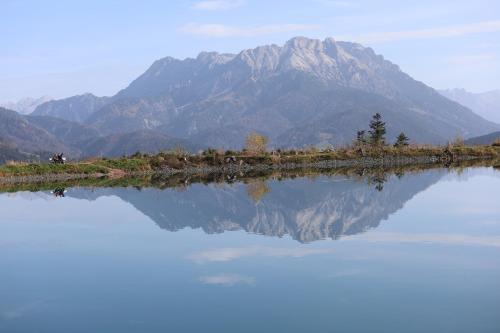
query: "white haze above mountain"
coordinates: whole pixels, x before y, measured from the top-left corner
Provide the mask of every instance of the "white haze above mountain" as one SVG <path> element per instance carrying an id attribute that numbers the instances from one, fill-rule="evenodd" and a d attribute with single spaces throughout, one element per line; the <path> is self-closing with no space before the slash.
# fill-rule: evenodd
<path id="1" fill-rule="evenodd" d="M 8 102 L 0 103 L 0 107 L 3 107 L 7 109 L 13 110 L 21 114 L 26 115 L 31 113 L 40 105 L 46 102 L 53 100 L 53 98 L 49 96 L 43 96 L 38 98 L 26 97 L 19 100 L 15 102 L 10 101 Z"/>
<path id="2" fill-rule="evenodd" d="M 463 105 L 469 108 L 476 113 L 486 119 L 500 124 L 500 89 L 479 93 L 473 93 L 462 89 L 454 88 L 456 89 L 438 90 L 442 95 Z"/>

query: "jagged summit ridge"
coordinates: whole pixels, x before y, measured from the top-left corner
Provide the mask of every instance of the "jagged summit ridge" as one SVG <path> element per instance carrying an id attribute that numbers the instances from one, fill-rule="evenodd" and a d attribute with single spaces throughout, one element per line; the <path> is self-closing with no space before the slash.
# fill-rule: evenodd
<path id="1" fill-rule="evenodd" d="M 182 74 L 186 80 L 194 77 L 205 71 L 228 78 L 235 72 L 247 72 L 243 79 L 253 78 L 257 79 L 275 74 L 276 75 L 289 71 L 299 71 L 309 74 L 326 81 L 334 81 L 338 84 L 363 88 L 367 85 L 361 83 L 383 70 L 400 71 L 398 67 L 377 54 L 370 48 L 365 48 L 359 44 L 346 42 L 337 42 L 332 38 L 328 38 L 323 41 L 304 37 L 292 38 L 282 46 L 272 44 L 244 50 L 237 54 L 222 54 L 215 52 L 202 52 L 195 58 L 188 58 L 181 60 L 170 57 L 166 57 L 157 61 L 138 79 L 137 84 L 144 78 L 167 76 L 171 79 L 176 78 L 178 74 Z M 129 88 L 134 89 L 134 82 Z M 166 85 L 170 80 L 165 78 Z M 178 67 L 173 72 L 173 66 Z"/>

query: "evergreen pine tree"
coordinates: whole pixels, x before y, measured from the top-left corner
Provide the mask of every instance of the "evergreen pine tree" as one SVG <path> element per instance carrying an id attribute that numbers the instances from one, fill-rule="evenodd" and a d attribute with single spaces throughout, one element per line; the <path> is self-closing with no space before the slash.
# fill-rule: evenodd
<path id="1" fill-rule="evenodd" d="M 370 129 L 369 134 L 370 132 L 370 141 L 372 145 L 377 146 L 385 145 L 385 135 L 386 133 L 385 122 L 382 121 L 382 116 L 378 113 L 376 113 L 371 120 L 369 125 Z"/>
<path id="2" fill-rule="evenodd" d="M 408 146 L 409 142 L 409 139 L 402 131 L 398 136 L 394 145 L 394 147 L 398 148 L 402 148 L 403 147 Z"/>

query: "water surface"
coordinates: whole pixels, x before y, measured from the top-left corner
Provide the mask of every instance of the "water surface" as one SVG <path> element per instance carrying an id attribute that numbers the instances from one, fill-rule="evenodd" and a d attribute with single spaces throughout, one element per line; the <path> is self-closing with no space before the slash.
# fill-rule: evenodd
<path id="1" fill-rule="evenodd" d="M 275 180 L 230 184 L 192 185 L 183 189 L 127 188 L 68 188 L 61 198 L 48 191 L 0 194 L 0 332 L 378 332 L 500 332 L 500 172 L 486 168 L 475 168 L 458 174 L 435 170 L 370 182 L 340 176 Z"/>

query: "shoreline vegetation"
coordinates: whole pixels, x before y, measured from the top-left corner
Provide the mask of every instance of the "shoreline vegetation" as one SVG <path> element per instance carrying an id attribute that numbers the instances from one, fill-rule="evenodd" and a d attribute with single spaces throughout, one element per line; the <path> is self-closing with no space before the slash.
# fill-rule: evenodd
<path id="1" fill-rule="evenodd" d="M 24 191 L 32 192 L 50 190 L 56 197 L 59 192 L 64 193 L 65 188 L 80 187 L 84 188 L 123 187 L 134 187 L 138 190 L 144 188 L 173 189 L 182 190 L 193 184 L 223 184 L 242 183 L 251 186 L 256 184 L 262 185 L 271 180 L 279 181 L 306 177 L 312 179 L 322 176 L 329 177 L 337 177 L 341 176 L 351 178 L 371 184 L 379 191 L 383 191 L 383 185 L 391 175 L 401 178 L 407 175 L 416 174 L 430 170 L 444 169 L 461 174 L 468 167 L 492 167 L 500 171 L 500 159 L 479 159 L 475 158 L 456 161 L 446 165 L 439 163 L 399 164 L 364 167 L 360 165 L 356 166 L 322 167 L 297 167 L 292 169 L 278 168 L 252 168 L 244 172 L 231 173 L 225 172 L 177 172 L 171 173 L 151 172 L 129 173 L 119 177 L 111 177 L 104 175 L 64 175 L 59 178 L 57 174 L 41 176 L 34 178 L 30 176 L 24 177 L 25 181 L 3 181 L 0 177 L 0 193 L 5 193 Z"/>
<path id="2" fill-rule="evenodd" d="M 102 178 L 117 179 L 127 177 L 138 177 L 158 174 L 167 177 L 178 175 L 191 176 L 195 175 L 222 174 L 230 175 L 260 173 L 258 172 L 310 169 L 351 169 L 390 168 L 406 166 L 421 166 L 448 167 L 470 161 L 492 165 L 500 165 L 500 146 L 409 146 L 402 148 L 384 147 L 362 151 L 351 148 L 343 148 L 331 150 L 318 150 L 314 149 L 265 152 L 260 154 L 244 152 L 207 150 L 200 154 L 192 155 L 182 151 L 164 152 L 154 155 L 136 154 L 131 156 L 114 159 L 99 158 L 64 164 L 34 164 L 19 162 L 13 162 L 0 166 L 0 184 L 57 181 L 92 178 Z"/>
<path id="3" fill-rule="evenodd" d="M 349 147 L 319 149 L 314 147 L 297 150 L 267 149 L 267 138 L 257 133 L 248 134 L 245 149 L 240 151 L 207 149 L 196 154 L 190 154 L 181 148 L 152 155 L 137 153 L 133 155 L 114 159 L 104 158 L 97 158 L 63 164 L 49 163 L 29 163 L 12 161 L 0 166 L 0 184 L 59 182 L 92 178 L 102 178 L 115 179 L 156 175 L 163 177 L 206 175 L 212 174 L 227 175 L 249 175 L 253 173 L 314 169 L 320 170 L 341 169 L 365 169 L 390 168 L 406 166 L 450 166 L 469 161 L 496 161 L 500 159 L 500 142 L 497 141 L 490 145 L 466 146 L 461 138 L 442 146 L 409 144 L 409 139 L 403 132 L 398 135 L 393 145 L 386 144 L 385 135 L 385 125 L 379 114 L 375 114 L 369 125 L 370 131 L 358 131 L 355 141 Z"/>

